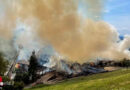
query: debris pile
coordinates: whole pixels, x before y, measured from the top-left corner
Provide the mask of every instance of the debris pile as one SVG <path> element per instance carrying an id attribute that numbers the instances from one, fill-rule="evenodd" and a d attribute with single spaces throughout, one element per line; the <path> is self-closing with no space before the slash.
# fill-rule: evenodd
<path id="1" fill-rule="evenodd" d="M 104 70 L 106 69 L 100 67 L 100 68 L 89 66 L 91 65 L 85 64 L 81 65 L 77 63 L 73 63 L 75 64 L 70 65 L 72 66 L 66 65 L 69 66 L 68 69 L 69 67 L 72 73 L 71 74 L 66 72 L 67 71 L 61 71 L 59 72 L 58 70 L 50 69 L 51 70 L 47 72 L 42 75 L 35 83 L 36 84 L 54 84 L 58 82 L 62 82 L 60 81 L 70 78 L 79 77 L 77 76 L 87 75 L 99 73 L 107 72 L 107 70 Z"/>

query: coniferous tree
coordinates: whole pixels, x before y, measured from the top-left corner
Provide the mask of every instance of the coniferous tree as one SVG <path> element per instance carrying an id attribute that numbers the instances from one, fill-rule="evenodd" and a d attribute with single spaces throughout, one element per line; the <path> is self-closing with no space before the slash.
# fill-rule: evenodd
<path id="1" fill-rule="evenodd" d="M 38 63 L 37 59 L 35 55 L 35 52 L 33 50 L 32 56 L 30 58 L 29 63 L 29 67 L 28 71 L 30 79 L 32 82 L 36 80 L 37 78 L 37 71 Z"/>

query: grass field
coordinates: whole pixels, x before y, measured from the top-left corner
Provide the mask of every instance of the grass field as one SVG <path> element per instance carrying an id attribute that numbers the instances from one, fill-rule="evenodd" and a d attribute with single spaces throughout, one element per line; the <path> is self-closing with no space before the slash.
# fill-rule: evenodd
<path id="1" fill-rule="evenodd" d="M 24 89 L 27 90 L 130 90 L 130 69 L 120 69 L 122 70 L 114 71 L 115 72 L 102 73 L 88 76 L 84 76 L 71 79 L 63 81 L 63 82 L 53 85 L 38 85 L 35 87 L 28 89 Z"/>

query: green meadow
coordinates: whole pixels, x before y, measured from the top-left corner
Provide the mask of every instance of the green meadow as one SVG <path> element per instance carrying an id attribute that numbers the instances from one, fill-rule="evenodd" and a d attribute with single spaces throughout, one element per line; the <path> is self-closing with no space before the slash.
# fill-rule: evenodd
<path id="1" fill-rule="evenodd" d="M 130 90 L 130 69 L 122 69 L 120 70 L 119 70 L 111 72 L 103 73 L 92 75 L 78 77 L 70 79 L 65 80 L 62 82 L 52 85 L 38 85 L 34 87 L 27 89 L 24 90 Z"/>

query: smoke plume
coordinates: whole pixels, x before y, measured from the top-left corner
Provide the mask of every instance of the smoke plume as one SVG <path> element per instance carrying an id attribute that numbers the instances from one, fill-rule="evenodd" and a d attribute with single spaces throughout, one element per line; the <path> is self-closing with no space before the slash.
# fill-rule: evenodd
<path id="1" fill-rule="evenodd" d="M 6 11 L 9 13 L 5 21 L 5 22 L 12 21 L 13 25 L 9 25 L 12 26 L 8 28 L 12 29 L 18 19 L 22 22 L 29 21 L 25 24 L 29 25 L 34 28 L 34 32 L 39 36 L 41 40 L 52 45 L 55 50 L 62 56 L 68 60 L 70 61 L 83 63 L 91 59 L 96 59 L 97 57 L 113 59 L 121 59 L 129 56 L 123 51 L 117 49 L 118 43 L 117 45 L 118 38 L 118 34 L 115 28 L 102 20 L 103 12 L 104 8 L 103 8 L 105 0 L 37 0 L 39 1 L 33 0 L 20 0 L 18 1 L 14 0 L 12 1 L 13 5 L 12 3 L 11 13 L 9 9 Z M 79 2 L 85 2 L 86 7 L 86 11 L 83 13 L 87 13 L 87 18 L 84 18 L 78 14 Z M 24 43 L 24 40 L 20 39 L 19 43 Z M 2 28 L 0 32 L 4 33 L 3 29 Z M 34 24 L 31 23 L 33 22 L 38 22 Z M 33 19 L 36 19 L 36 21 L 33 21 Z M 8 31 L 10 30 L 6 29 L 4 29 Z"/>
<path id="2" fill-rule="evenodd" d="M 16 16 L 14 12 L 15 12 L 15 8 L 11 6 L 13 6 L 13 3 L 11 1 L 7 0 L 0 0 L 0 36 L 5 38 L 8 39 L 14 36 L 11 35 L 13 35 L 13 31 L 15 28 L 15 24 Z"/>

